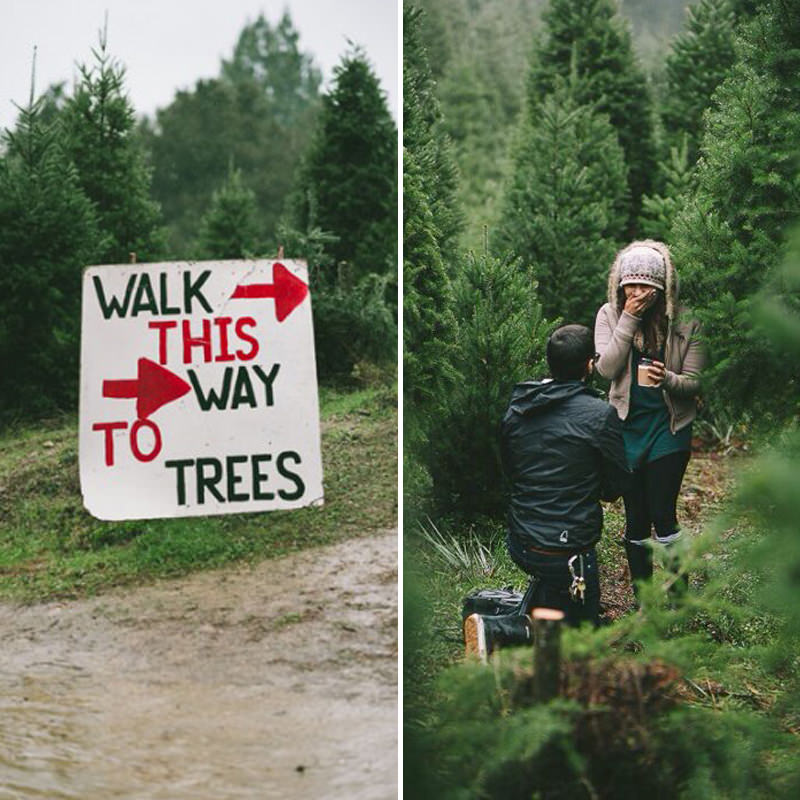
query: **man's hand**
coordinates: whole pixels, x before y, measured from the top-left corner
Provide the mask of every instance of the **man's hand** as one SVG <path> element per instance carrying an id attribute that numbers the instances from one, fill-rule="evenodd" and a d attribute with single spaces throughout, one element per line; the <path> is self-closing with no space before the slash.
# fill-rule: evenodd
<path id="1" fill-rule="evenodd" d="M 648 376 L 655 386 L 661 386 L 664 381 L 666 372 L 665 365 L 661 362 L 657 361 L 653 361 L 652 364 L 647 367 Z"/>
<path id="2" fill-rule="evenodd" d="M 624 308 L 625 311 L 637 317 L 641 317 L 647 309 L 651 307 L 656 300 L 657 293 L 655 288 L 650 290 L 628 296 L 625 301 Z"/>

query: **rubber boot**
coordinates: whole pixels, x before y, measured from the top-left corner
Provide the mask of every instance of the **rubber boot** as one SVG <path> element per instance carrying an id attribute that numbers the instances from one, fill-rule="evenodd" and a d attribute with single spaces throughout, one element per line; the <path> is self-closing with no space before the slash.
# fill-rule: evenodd
<path id="1" fill-rule="evenodd" d="M 647 540 L 643 540 L 641 544 L 625 539 L 624 544 L 632 582 L 636 606 L 638 607 L 639 603 L 639 593 L 637 583 L 641 581 L 648 581 L 652 578 L 653 572 L 653 566 L 652 551 Z"/>
<path id="2" fill-rule="evenodd" d="M 482 661 L 486 662 L 490 654 L 501 647 L 529 644 L 533 641 L 532 623 L 529 617 L 521 614 L 494 616 L 486 616 L 478 614 L 472 614 L 464 621 L 464 635 L 467 655 L 477 655 Z"/>

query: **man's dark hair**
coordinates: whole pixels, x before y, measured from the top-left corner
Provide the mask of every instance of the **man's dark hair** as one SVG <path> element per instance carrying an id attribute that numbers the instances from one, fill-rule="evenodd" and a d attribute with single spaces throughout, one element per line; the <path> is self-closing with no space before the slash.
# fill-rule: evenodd
<path id="1" fill-rule="evenodd" d="M 592 332 L 585 325 L 571 324 L 560 327 L 553 332 L 547 341 L 546 355 L 551 375 L 553 379 L 561 381 L 574 380 L 584 379 L 587 361 L 594 356 L 594 345 Z"/>

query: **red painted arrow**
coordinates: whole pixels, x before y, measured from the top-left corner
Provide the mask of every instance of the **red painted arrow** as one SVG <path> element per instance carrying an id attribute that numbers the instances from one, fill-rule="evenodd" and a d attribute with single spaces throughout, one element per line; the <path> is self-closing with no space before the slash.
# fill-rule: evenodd
<path id="1" fill-rule="evenodd" d="M 273 269 L 273 284 L 251 284 L 237 285 L 231 299 L 252 299 L 275 298 L 275 312 L 277 320 L 281 322 L 304 300 L 308 293 L 308 286 L 280 263 L 276 262 Z"/>
<path id="2" fill-rule="evenodd" d="M 139 419 L 146 418 L 162 406 L 182 396 L 190 391 L 190 385 L 178 376 L 157 363 L 145 358 L 139 358 L 137 378 L 122 380 L 103 380 L 102 397 L 117 398 L 137 398 L 136 411 Z"/>

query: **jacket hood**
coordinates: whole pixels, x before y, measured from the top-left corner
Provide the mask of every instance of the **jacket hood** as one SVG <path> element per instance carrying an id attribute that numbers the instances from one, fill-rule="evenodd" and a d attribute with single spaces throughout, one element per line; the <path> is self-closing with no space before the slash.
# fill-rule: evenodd
<path id="1" fill-rule="evenodd" d="M 619 303 L 618 294 L 620 279 L 620 270 L 622 256 L 634 247 L 649 247 L 660 253 L 664 259 L 666 270 L 666 286 L 665 290 L 666 314 L 670 321 L 675 321 L 678 310 L 678 298 L 679 290 L 677 273 L 672 263 L 668 247 L 662 242 L 647 239 L 632 242 L 617 253 L 609 274 L 608 285 L 608 302 L 616 310 L 617 314 L 621 314 L 622 308 Z"/>
<path id="2" fill-rule="evenodd" d="M 540 413 L 578 394 L 587 393 L 594 397 L 598 394 L 582 381 L 556 381 L 548 379 L 541 381 L 527 381 L 517 384 L 513 389 L 508 412 L 526 416 Z"/>

